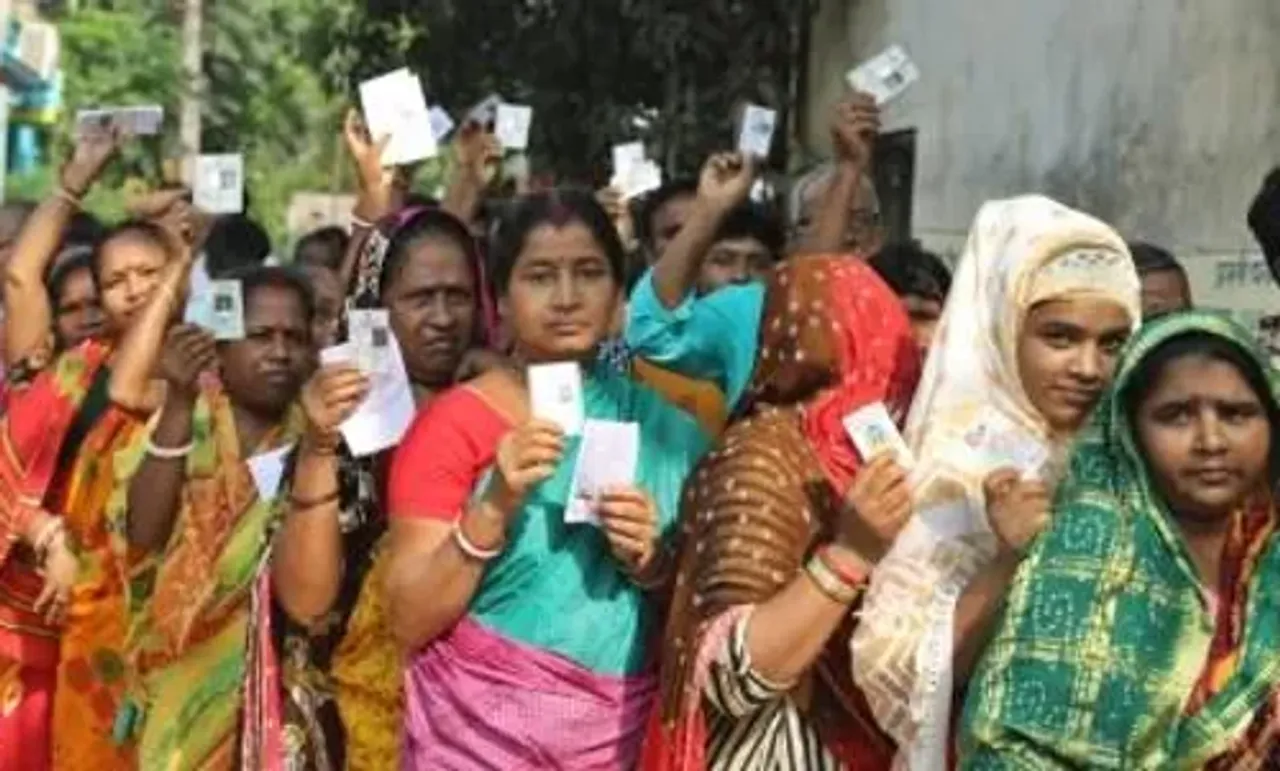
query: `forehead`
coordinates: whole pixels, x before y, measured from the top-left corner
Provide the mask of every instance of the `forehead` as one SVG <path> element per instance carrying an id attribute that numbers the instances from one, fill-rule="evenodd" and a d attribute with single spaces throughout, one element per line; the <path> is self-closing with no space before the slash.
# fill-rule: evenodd
<path id="1" fill-rule="evenodd" d="M 530 231 L 516 264 L 532 260 L 567 260 L 593 256 L 604 257 L 604 250 L 587 226 L 580 222 L 570 222 L 563 225 L 542 224 Z"/>
<path id="2" fill-rule="evenodd" d="M 1246 377 L 1235 364 L 1201 352 L 1190 352 L 1168 361 L 1156 375 L 1156 381 L 1148 400 L 1159 398 L 1165 399 L 1186 398 L 1194 396 L 1238 398 L 1258 397 Z"/>
<path id="3" fill-rule="evenodd" d="M 306 312 L 304 300 L 297 288 L 275 284 L 266 284 L 247 289 L 244 299 L 246 324 L 266 326 L 303 326 L 306 322 Z"/>
<path id="4" fill-rule="evenodd" d="M 100 265 L 103 274 L 109 274 L 115 271 L 123 270 L 141 265 L 153 266 L 162 264 L 167 261 L 167 253 L 162 247 L 143 234 L 131 231 L 126 231 L 116 235 L 102 244 L 100 254 L 101 258 Z"/>
<path id="5" fill-rule="evenodd" d="M 392 277 L 394 285 L 402 292 L 434 286 L 473 285 L 474 279 L 467 251 L 452 239 L 438 236 L 428 236 L 417 240 L 408 247 L 408 252 L 397 269 L 396 275 Z"/>
<path id="6" fill-rule="evenodd" d="M 711 250 L 722 253 L 743 254 L 752 255 L 769 252 L 768 248 L 762 241 L 750 236 L 743 236 L 719 240 L 712 245 Z"/>
<path id="7" fill-rule="evenodd" d="M 1036 304 L 1026 314 L 1027 325 L 1059 324 L 1072 326 L 1085 332 L 1100 335 L 1129 330 L 1131 323 L 1128 312 L 1122 305 L 1108 298 L 1088 296 L 1078 296 L 1053 299 Z"/>
<path id="8" fill-rule="evenodd" d="M 1178 270 L 1167 269 L 1163 270 L 1150 271 L 1140 275 L 1141 287 L 1143 291 L 1151 292 L 1156 291 L 1183 291 L 1188 288 L 1185 276 Z"/>

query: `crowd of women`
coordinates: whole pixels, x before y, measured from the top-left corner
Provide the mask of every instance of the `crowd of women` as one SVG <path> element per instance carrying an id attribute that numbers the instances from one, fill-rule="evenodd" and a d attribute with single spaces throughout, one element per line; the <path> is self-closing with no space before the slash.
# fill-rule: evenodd
<path id="1" fill-rule="evenodd" d="M 1280 555 L 1273 490 L 1280 468 L 1276 375 L 1247 332 L 1222 316 L 1184 308 L 1143 322 L 1143 286 L 1127 243 L 1106 223 L 1037 195 L 986 203 L 952 275 L 918 245 L 882 244 L 869 168 L 878 114 L 871 98 L 855 93 L 833 113 L 834 160 L 796 185 L 787 217 L 750 200 L 757 163 L 733 153 L 711 155 L 695 180 L 669 184 L 636 208 L 609 191 L 539 190 L 494 202 L 496 142 L 484 126 L 466 125 L 454 142 L 457 170 L 442 202 L 417 197 L 352 115 L 344 129 L 361 184 L 350 233 L 326 231 L 304 238 L 290 267 L 266 265 L 251 222 L 209 219 L 177 188 L 138 199 L 132 220 L 96 229 L 79 206 L 126 137 L 96 132 L 81 139 L 48 200 L 0 212 L 6 262 L 0 469 L 0 769 L 643 769 L 647 771 L 827 769 L 1280 768 Z M 344 339 L 346 310 L 386 308 L 419 411 L 397 447 L 370 457 L 353 456 L 340 429 L 371 391 L 371 376 L 354 365 L 320 364 L 320 351 Z M 532 412 L 525 368 L 550 361 L 579 364 L 585 417 L 638 425 L 635 479 L 588 500 L 592 523 L 566 522 L 582 440 Z M 224 341 L 181 320 L 194 265 L 242 285 L 244 338 Z M 848 416 L 879 403 L 899 425 L 910 453 L 861 456 L 846 426 Z M 1263 243 L 1280 229 L 1280 178 L 1254 209 Z M 257 464 L 272 453 L 286 456 L 278 491 L 264 493 Z"/>

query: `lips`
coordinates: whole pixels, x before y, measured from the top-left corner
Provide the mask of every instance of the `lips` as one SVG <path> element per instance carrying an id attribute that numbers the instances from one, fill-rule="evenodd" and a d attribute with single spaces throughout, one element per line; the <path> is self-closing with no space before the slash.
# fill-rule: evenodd
<path id="1" fill-rule="evenodd" d="M 1063 402 L 1070 406 L 1078 408 L 1084 408 L 1091 407 L 1099 399 L 1100 392 L 1095 390 L 1085 390 L 1059 387 L 1052 389 Z"/>
<path id="2" fill-rule="evenodd" d="M 1201 484 L 1208 486 L 1219 486 L 1228 484 L 1235 480 L 1237 475 L 1233 470 L 1222 467 L 1202 467 L 1189 470 L 1187 475 Z"/>
<path id="3" fill-rule="evenodd" d="M 262 380 L 268 385 L 278 387 L 287 387 L 292 385 L 294 381 L 293 374 L 288 370 L 282 369 L 280 370 L 268 370 L 261 373 Z"/>

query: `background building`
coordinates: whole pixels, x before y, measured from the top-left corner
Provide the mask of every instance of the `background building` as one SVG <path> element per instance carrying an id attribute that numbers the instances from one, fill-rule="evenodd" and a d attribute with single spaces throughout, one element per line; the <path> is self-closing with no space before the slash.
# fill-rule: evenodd
<path id="1" fill-rule="evenodd" d="M 914 168 L 909 205 L 914 236 L 946 253 L 957 254 L 972 216 L 983 200 L 1039 191 L 1112 222 L 1126 237 L 1152 241 L 1172 249 L 1191 273 L 1198 305 L 1280 313 L 1280 291 L 1274 287 L 1245 224 L 1245 212 L 1267 169 L 1280 162 L 1280 1 L 1264 0 L 824 0 L 813 25 L 805 140 L 814 146 L 825 142 L 825 114 L 844 86 L 843 75 L 851 66 L 896 42 L 905 46 L 922 71 L 922 80 L 886 113 L 886 129 L 914 129 Z"/>

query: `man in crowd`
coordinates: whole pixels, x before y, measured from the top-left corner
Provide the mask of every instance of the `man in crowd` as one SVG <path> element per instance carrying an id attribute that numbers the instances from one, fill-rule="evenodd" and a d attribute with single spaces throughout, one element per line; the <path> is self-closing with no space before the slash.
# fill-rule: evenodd
<path id="1" fill-rule="evenodd" d="M 1148 321 L 1167 314 L 1192 307 L 1191 287 L 1186 272 L 1170 252 L 1158 246 L 1144 242 L 1130 242 L 1129 248 L 1141 281 L 1141 294 L 1143 317 Z"/>

